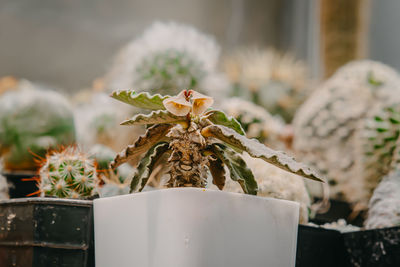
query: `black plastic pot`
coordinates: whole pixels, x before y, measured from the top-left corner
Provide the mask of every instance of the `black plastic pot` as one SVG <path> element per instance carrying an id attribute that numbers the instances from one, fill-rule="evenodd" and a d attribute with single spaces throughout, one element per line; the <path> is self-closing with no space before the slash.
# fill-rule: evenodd
<path id="1" fill-rule="evenodd" d="M 70 200 L 47 198 L 27 198 L 2 201 L 0 201 L 0 266 L 33 267 L 94 267 L 94 246 L 92 201 L 82 200 Z"/>
<path id="2" fill-rule="evenodd" d="M 342 234 L 344 242 L 345 251 L 348 258 L 349 266 L 360 267 L 358 266 L 367 267 L 381 267 L 400 266 L 400 227 L 387 228 L 352 232 Z"/>
<path id="3" fill-rule="evenodd" d="M 335 230 L 330 230 L 311 226 L 299 225 L 298 232 L 297 250 L 296 257 L 296 267 L 335 267 L 344 266 L 344 253 L 343 240 L 340 232 Z"/>
<path id="4" fill-rule="evenodd" d="M 38 190 L 37 183 L 37 182 L 32 180 L 26 181 L 23 179 L 27 179 L 35 177 L 35 173 L 28 173 L 30 172 L 22 173 L 15 173 L 9 172 L 11 173 L 3 173 L 3 176 L 6 177 L 7 181 L 9 185 L 9 192 L 10 198 L 24 198 L 28 195 L 37 191 Z"/>

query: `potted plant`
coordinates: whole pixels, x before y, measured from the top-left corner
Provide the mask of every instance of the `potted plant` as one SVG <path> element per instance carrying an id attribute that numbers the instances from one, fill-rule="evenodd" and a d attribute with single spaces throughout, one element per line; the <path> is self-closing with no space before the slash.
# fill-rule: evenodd
<path id="1" fill-rule="evenodd" d="M 0 201 L 0 262 L 6 266 L 36 267 L 49 266 L 82 267 L 94 267 L 93 221 L 92 200 L 88 200 L 98 192 L 98 179 L 95 161 L 74 147 L 67 147 L 60 151 L 49 152 L 42 163 L 37 180 L 39 191 L 35 192 L 42 197 L 13 199 Z"/>
<path id="2" fill-rule="evenodd" d="M 140 93 L 130 90 L 113 92 L 112 97 L 139 108 L 153 110 L 149 115 L 139 114 L 123 122 L 123 125 L 149 125 L 147 132 L 115 157 L 110 167 L 115 168 L 131 159 L 144 154 L 131 181 L 131 192 L 135 193 L 143 190 L 153 170 L 165 160 L 168 164 L 164 171 L 168 179 L 166 183 L 168 189 L 94 200 L 96 258 L 96 266 L 132 266 L 132 258 L 137 266 L 294 266 L 295 260 L 299 207 L 297 203 L 275 199 L 255 197 L 257 193 L 257 184 L 250 169 L 246 165 L 240 153 L 245 152 L 254 157 L 260 158 L 290 172 L 312 179 L 321 181 L 317 174 L 307 167 L 285 154 L 266 147 L 257 141 L 246 138 L 240 124 L 220 111 L 212 109 L 213 99 L 192 90 L 184 91 L 173 97 Z M 226 168 L 231 179 L 238 182 L 246 194 L 237 194 L 205 189 L 210 172 L 212 183 L 222 190 L 225 184 Z"/>
<path id="3" fill-rule="evenodd" d="M 69 145 L 75 142 L 75 129 L 72 110 L 66 98 L 56 92 L 48 90 L 43 90 L 27 81 L 22 80 L 18 84 L 17 88 L 1 95 L 0 100 L 0 155 L 4 162 L 4 175 L 7 179 L 10 186 L 10 198 L 25 197 L 29 194 L 37 190 L 35 181 L 30 178 L 36 175 L 37 169 L 37 165 L 34 158 L 39 159 L 44 157 L 48 149 L 56 148 L 61 145 Z"/>

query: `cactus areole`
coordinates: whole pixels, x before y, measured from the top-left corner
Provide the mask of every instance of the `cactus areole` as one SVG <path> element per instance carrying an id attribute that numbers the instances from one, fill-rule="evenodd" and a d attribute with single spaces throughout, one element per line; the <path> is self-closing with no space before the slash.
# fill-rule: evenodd
<path id="1" fill-rule="evenodd" d="M 318 174 L 303 164 L 297 162 L 291 157 L 282 152 L 272 150 L 255 140 L 246 138 L 244 130 L 238 122 L 221 111 L 210 108 L 214 102 L 212 98 L 192 90 L 185 90 L 174 96 L 151 95 L 145 92 L 137 93 L 132 90 L 114 91 L 110 97 L 140 108 L 154 110 L 148 115 L 139 114 L 121 123 L 123 125 L 151 125 L 145 134 L 141 136 L 131 145 L 117 155 L 110 167 L 115 168 L 133 158 L 138 157 L 144 154 L 138 165 L 131 184 L 131 192 L 141 191 L 146 184 L 153 170 L 161 163 L 168 163 L 165 171 L 170 176 L 167 187 L 205 187 L 207 183 L 207 174 L 211 173 L 213 182 L 221 191 L 224 187 L 227 168 L 230 178 L 239 183 L 245 193 L 257 195 L 257 184 L 251 171 L 246 165 L 241 156 L 241 152 L 246 152 L 253 157 L 260 158 L 284 170 L 318 181 L 322 181 Z"/>

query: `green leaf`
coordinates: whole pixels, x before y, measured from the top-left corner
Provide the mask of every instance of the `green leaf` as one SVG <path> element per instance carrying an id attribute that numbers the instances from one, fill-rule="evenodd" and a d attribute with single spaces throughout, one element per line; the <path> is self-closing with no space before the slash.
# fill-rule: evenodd
<path id="1" fill-rule="evenodd" d="M 230 128 L 234 130 L 238 133 L 242 135 L 245 135 L 245 131 L 243 129 L 241 125 L 235 118 L 227 116 L 225 113 L 219 110 L 212 110 L 205 113 L 205 118 L 209 119 L 212 123 L 222 125 Z"/>
<path id="2" fill-rule="evenodd" d="M 211 156 L 209 158 L 208 165 L 210 172 L 213 178 L 213 179 L 212 183 L 217 186 L 222 191 L 225 185 L 225 170 L 223 161 L 220 158 Z"/>
<path id="3" fill-rule="evenodd" d="M 112 92 L 111 97 L 118 100 L 136 107 L 144 109 L 157 110 L 165 110 L 165 108 L 163 104 L 163 100 L 164 100 L 170 97 L 171 96 L 163 96 L 159 94 L 151 95 L 147 92 L 143 92 L 137 93 L 133 90 L 117 90 L 117 91 Z"/>
<path id="4" fill-rule="evenodd" d="M 135 125 L 152 124 L 156 124 L 175 123 L 181 121 L 185 121 L 187 117 L 183 116 L 177 116 L 165 110 L 156 110 L 158 111 L 153 111 L 149 114 L 143 115 L 145 114 L 139 114 L 129 119 L 122 122 L 121 125 Z"/>
<path id="5" fill-rule="evenodd" d="M 230 148 L 222 144 L 215 144 L 211 147 L 213 151 L 220 160 L 229 168 L 230 174 L 231 179 L 238 182 L 243 190 L 244 193 L 249 194 L 256 195 L 258 190 L 258 186 L 256 181 L 251 170 L 247 167 L 246 162 L 242 159 L 240 155 Z"/>
<path id="6" fill-rule="evenodd" d="M 211 125 L 204 128 L 201 133 L 206 137 L 214 137 L 241 151 L 245 151 L 253 157 L 260 158 L 269 163 L 289 172 L 314 180 L 322 182 L 323 181 L 319 174 L 304 164 L 297 162 L 294 158 L 289 156 L 283 152 L 277 151 L 267 147 L 254 139 L 249 139 L 239 134 L 233 130 L 227 127 L 219 125 Z"/>
<path id="7" fill-rule="evenodd" d="M 165 142 L 162 142 L 157 144 L 150 148 L 143 158 L 142 158 L 132 179 L 130 190 L 130 192 L 142 191 L 146 184 L 157 162 L 161 157 L 169 148 L 169 143 Z M 137 188 L 140 184 L 140 187 L 137 191 Z"/>
<path id="8" fill-rule="evenodd" d="M 111 168 L 114 169 L 133 158 L 138 156 L 142 154 L 152 147 L 154 144 L 159 142 L 163 140 L 168 132 L 173 126 L 168 124 L 157 124 L 148 128 L 145 134 L 141 136 L 137 139 L 133 145 L 130 145 L 116 156 L 113 162 L 111 162 Z"/>

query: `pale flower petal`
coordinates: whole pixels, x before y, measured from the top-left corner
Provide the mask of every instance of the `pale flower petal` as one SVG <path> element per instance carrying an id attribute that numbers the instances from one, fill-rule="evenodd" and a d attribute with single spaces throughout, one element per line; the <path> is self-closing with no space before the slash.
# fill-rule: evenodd
<path id="1" fill-rule="evenodd" d="M 211 107 L 214 102 L 214 100 L 213 98 L 199 93 L 195 91 L 193 91 L 192 94 L 193 105 L 192 109 L 192 113 L 195 115 L 200 115 L 206 111 L 209 107 Z"/>
<path id="2" fill-rule="evenodd" d="M 183 91 L 176 96 L 175 96 L 168 98 L 163 101 L 163 104 L 166 109 L 173 114 L 177 116 L 184 116 L 188 114 L 191 110 L 191 104 L 188 100 L 187 102 L 185 95 L 185 91 Z"/>

